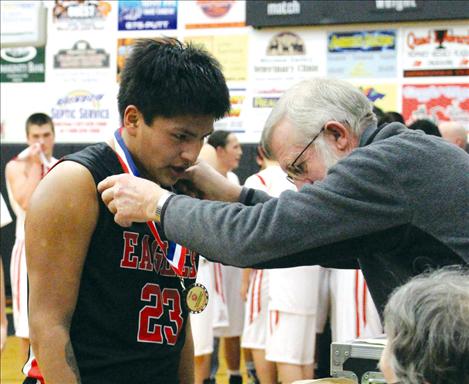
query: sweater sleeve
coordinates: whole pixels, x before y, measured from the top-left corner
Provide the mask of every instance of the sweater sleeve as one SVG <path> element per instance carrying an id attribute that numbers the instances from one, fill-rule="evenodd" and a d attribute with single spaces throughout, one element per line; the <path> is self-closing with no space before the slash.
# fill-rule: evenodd
<path id="1" fill-rule="evenodd" d="M 168 238 L 202 254 L 211 260 L 240 267 L 259 266 L 265 267 L 276 266 L 288 267 L 307 264 L 339 265 L 341 261 L 347 262 L 358 256 L 360 239 L 367 235 L 407 223 L 411 218 L 406 198 L 398 181 L 398 169 L 388 162 L 378 146 L 374 145 L 358 149 L 332 167 L 324 180 L 305 186 L 298 192 L 284 191 L 279 198 L 270 198 L 262 192 L 244 189 L 239 200 L 248 204 L 203 201 L 183 196 L 176 196 L 169 202 L 164 214 L 164 232 Z"/>

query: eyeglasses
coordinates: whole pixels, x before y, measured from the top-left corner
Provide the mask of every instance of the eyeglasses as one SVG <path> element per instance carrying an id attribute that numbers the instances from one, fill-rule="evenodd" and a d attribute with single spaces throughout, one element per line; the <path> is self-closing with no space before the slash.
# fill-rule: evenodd
<path id="1" fill-rule="evenodd" d="M 302 162 L 300 165 L 296 165 L 296 164 L 301 157 L 305 152 L 314 142 L 318 137 L 323 131 L 324 131 L 325 127 L 324 125 L 321 129 L 305 147 L 289 166 L 287 166 L 287 170 L 286 168 L 287 174 L 286 179 L 290 182 L 294 184 L 295 180 L 299 180 L 301 176 L 304 172 L 304 170 L 301 166 Z"/>

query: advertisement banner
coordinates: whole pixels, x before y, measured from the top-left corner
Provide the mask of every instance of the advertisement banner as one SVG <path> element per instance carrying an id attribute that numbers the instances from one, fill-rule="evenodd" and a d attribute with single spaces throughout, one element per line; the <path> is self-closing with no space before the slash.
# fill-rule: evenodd
<path id="1" fill-rule="evenodd" d="M 245 108 L 244 106 L 246 99 L 246 89 L 229 88 L 230 96 L 230 100 L 231 108 L 228 116 L 215 122 L 214 127 L 215 130 L 225 130 L 233 132 L 240 134 L 244 134 L 245 130 L 243 117 Z M 242 141 L 242 135 L 237 137 Z"/>
<path id="2" fill-rule="evenodd" d="M 469 8 L 466 0 L 453 0 L 449 1 L 435 0 L 362 0 L 358 1 L 328 0 L 255 0 L 246 2 L 246 24 L 256 27 L 329 25 L 338 24 L 371 23 L 440 20 L 463 19 L 469 18 Z"/>
<path id="3" fill-rule="evenodd" d="M 86 0 L 82 1 L 64 0 L 56 0 L 52 10 L 53 14 L 52 21 L 54 28 L 59 31 L 77 31 L 98 30 L 109 29 L 111 20 L 109 16 L 115 3 L 110 1 L 96 1 Z"/>
<path id="4" fill-rule="evenodd" d="M 178 3 L 174 0 L 153 1 L 137 0 L 120 0 L 118 10 L 118 30 L 123 31 L 138 30 L 156 30 L 177 29 L 177 17 Z"/>
<path id="5" fill-rule="evenodd" d="M 458 84 L 421 84 L 403 85 L 402 98 L 403 115 L 407 125 L 418 119 L 429 119 L 433 121 L 437 124 L 441 121 L 457 121 L 463 124 L 469 133 L 469 83 L 462 83 Z"/>
<path id="6" fill-rule="evenodd" d="M 185 42 L 191 42 L 198 45 L 202 45 L 209 52 L 219 61 L 222 67 L 224 75 L 227 81 L 243 81 L 247 80 L 248 68 L 248 34 L 244 35 L 221 35 L 199 36 L 189 36 L 185 37 Z"/>
<path id="7" fill-rule="evenodd" d="M 179 4 L 181 17 L 185 17 L 184 23 L 186 29 L 201 28 L 216 28 L 237 27 L 241 27 L 245 25 L 245 15 L 246 1 L 242 0 L 195 0 L 193 1 L 181 1 Z"/>
<path id="8" fill-rule="evenodd" d="M 54 60 L 53 65 L 54 69 L 101 68 L 109 68 L 110 64 L 109 53 L 102 48 L 93 48 L 87 40 L 77 40 L 70 49 L 60 49 L 54 56 Z"/>
<path id="9" fill-rule="evenodd" d="M 328 34 L 328 41 L 327 68 L 329 76 L 341 78 L 382 78 L 395 77 L 397 72 L 396 43 L 396 31 L 392 30 L 375 30 L 370 31 L 332 32 Z"/>
<path id="10" fill-rule="evenodd" d="M 264 31 L 253 31 L 250 37 L 250 43 L 249 86 L 247 120 L 250 124 L 246 129 L 246 134 L 253 143 L 258 141 L 266 120 L 277 100 L 288 88 L 302 80 L 314 77 L 324 76 L 326 72 L 326 55 L 319 55 L 318 52 L 326 52 L 326 32 L 309 30 L 289 29 L 290 30 Z"/>
<path id="11" fill-rule="evenodd" d="M 119 38 L 117 44 L 117 80 L 119 83 L 120 79 L 120 74 L 125 66 L 125 62 L 131 51 L 133 45 L 135 41 L 135 39 L 131 38 Z"/>
<path id="12" fill-rule="evenodd" d="M 117 123 L 115 113 L 116 96 L 113 94 L 87 89 L 75 89 L 68 92 L 60 93 L 54 98 L 52 106 L 50 110 L 50 115 L 54 121 L 55 128 L 62 141 L 78 142 L 101 141 L 107 138 L 116 128 Z M 108 90 L 110 86 L 101 88 Z"/>
<path id="13" fill-rule="evenodd" d="M 453 26 L 452 27 L 420 28 L 405 29 L 402 34 L 403 38 L 403 61 L 404 77 L 460 76 L 469 76 L 469 28 Z"/>
<path id="14" fill-rule="evenodd" d="M 4 48 L 0 50 L 0 67 L 1 69 L 0 82 L 45 82 L 45 47 L 18 47 L 16 48 Z"/>
<path id="15" fill-rule="evenodd" d="M 358 87 L 373 104 L 385 112 L 394 111 L 398 111 L 397 98 L 397 88 L 396 84 L 384 84 L 362 85 L 362 84 Z"/>

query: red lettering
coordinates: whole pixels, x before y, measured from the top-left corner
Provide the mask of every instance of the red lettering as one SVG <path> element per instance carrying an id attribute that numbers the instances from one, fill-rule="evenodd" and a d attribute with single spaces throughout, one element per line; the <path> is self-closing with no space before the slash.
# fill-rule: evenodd
<path id="1" fill-rule="evenodd" d="M 123 232 L 124 244 L 124 248 L 122 258 L 120 263 L 120 267 L 130 269 L 136 269 L 138 261 L 138 256 L 134 254 L 135 248 L 138 241 L 139 235 L 138 233 L 125 231 Z"/>
<path id="2" fill-rule="evenodd" d="M 139 269 L 150 271 L 154 270 L 153 269 L 153 265 L 151 260 L 151 256 L 149 242 L 149 235 L 144 235 L 142 242 L 141 259 L 140 257 Z"/>

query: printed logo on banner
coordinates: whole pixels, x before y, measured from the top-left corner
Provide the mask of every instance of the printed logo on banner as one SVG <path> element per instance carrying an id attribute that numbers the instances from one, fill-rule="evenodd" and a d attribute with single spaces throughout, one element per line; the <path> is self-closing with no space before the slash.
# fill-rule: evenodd
<path id="1" fill-rule="evenodd" d="M 305 55 L 306 51 L 305 44 L 302 38 L 297 34 L 290 32 L 281 32 L 272 37 L 267 48 L 266 54 L 269 56 L 277 56 L 286 55 L 290 56 L 301 55 Z"/>
<path id="2" fill-rule="evenodd" d="M 376 106 L 381 109 L 385 111 L 397 111 L 397 85 L 393 83 L 384 83 L 382 84 L 360 84 L 359 88 L 364 95 Z"/>
<path id="3" fill-rule="evenodd" d="M 96 1 L 86 0 L 82 1 L 64 0 L 56 0 L 53 9 L 53 22 L 56 26 L 58 30 L 97 30 L 104 29 L 106 20 L 112 8 L 110 1 Z"/>
<path id="4" fill-rule="evenodd" d="M 415 29 L 405 31 L 405 35 L 403 44 L 404 48 L 404 77 L 443 76 L 469 76 L 469 30 L 466 28 L 454 26 L 456 27 L 444 27 L 433 29 Z"/>
<path id="5" fill-rule="evenodd" d="M 403 116 L 407 124 L 411 123 L 415 120 L 425 118 L 430 119 L 436 122 L 451 120 L 461 122 L 469 133 L 469 84 L 420 84 L 416 85 L 403 85 L 402 96 Z"/>
<path id="6" fill-rule="evenodd" d="M 230 10 L 234 4 L 236 0 L 197 0 L 197 4 L 206 16 L 213 18 L 219 18 L 225 16 Z"/>
<path id="7" fill-rule="evenodd" d="M 109 123 L 110 115 L 110 111 L 108 107 L 104 105 L 104 101 L 105 95 L 101 93 L 96 93 L 86 90 L 74 90 L 63 96 L 59 97 L 51 110 L 51 116 L 58 131 L 62 137 L 67 136 L 73 136 L 96 135 L 103 134 Z"/>
<path id="8" fill-rule="evenodd" d="M 230 88 L 230 111 L 224 118 L 219 120 L 215 122 L 214 127 L 217 130 L 221 129 L 239 133 L 244 133 L 245 129 L 243 123 L 243 110 L 244 104 L 246 97 L 246 89 L 242 88 L 238 89 L 234 88 Z"/>
<path id="9" fill-rule="evenodd" d="M 121 38 L 123 39 L 118 39 L 117 50 L 117 80 L 119 83 L 120 79 L 120 74 L 124 68 L 126 60 L 130 53 L 132 49 L 135 39 L 131 38 Z"/>
<path id="10" fill-rule="evenodd" d="M 13 48 L 4 48 L 0 50 L 0 70 L 1 74 L 0 79 L 1 82 L 44 82 L 45 78 L 45 47 L 17 47 Z"/>
<path id="11" fill-rule="evenodd" d="M 364 78 L 373 77 L 395 77 L 397 69 L 396 42 L 396 32 L 393 30 L 377 30 L 373 31 L 333 32 L 328 34 L 328 74 L 335 77 L 356 78 L 360 77 Z"/>
<path id="12" fill-rule="evenodd" d="M 57 54 L 54 57 L 54 68 L 62 69 L 91 68 L 108 68 L 110 65 L 109 54 L 103 49 L 96 49 L 92 48 L 89 42 L 84 40 L 80 40 L 75 43 L 71 49 L 65 49 L 59 50 Z"/>
<path id="13" fill-rule="evenodd" d="M 177 1 L 173 0 L 158 1 L 154 0 L 150 1 L 140 0 L 120 0 L 118 11 L 119 15 L 118 28 L 120 30 L 156 30 L 177 29 Z"/>

